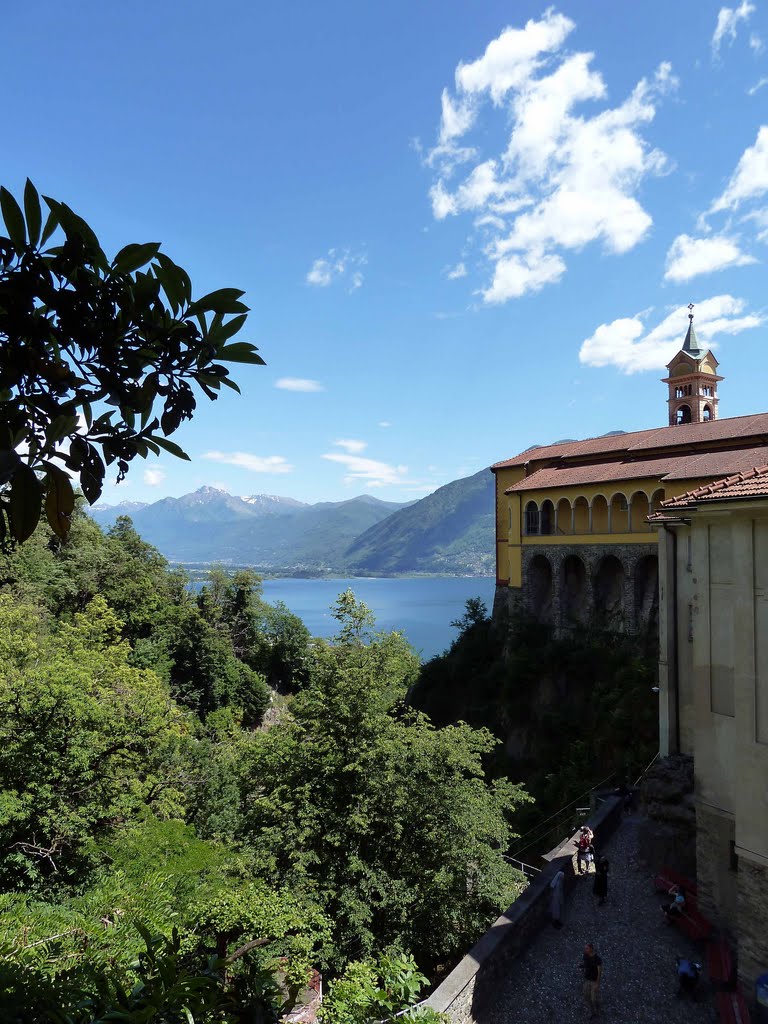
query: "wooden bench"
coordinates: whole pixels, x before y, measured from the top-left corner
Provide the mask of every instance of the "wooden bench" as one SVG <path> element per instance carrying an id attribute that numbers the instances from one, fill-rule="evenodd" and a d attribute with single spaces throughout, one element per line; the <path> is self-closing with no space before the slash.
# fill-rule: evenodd
<path id="1" fill-rule="evenodd" d="M 751 1017 L 741 992 L 736 990 L 728 992 L 722 991 L 715 994 L 716 1002 L 720 1019 L 723 1024 L 750 1024 Z"/>
<path id="2" fill-rule="evenodd" d="M 697 886 L 695 881 L 687 878 L 673 869 L 664 865 L 654 879 L 654 885 L 657 891 L 667 893 L 674 887 L 683 888 L 688 902 L 697 903 Z"/>
<path id="3" fill-rule="evenodd" d="M 713 926 L 695 908 L 687 904 L 685 909 L 679 914 L 673 914 L 668 918 L 675 923 L 685 935 L 694 941 L 705 941 L 709 939 L 713 930 Z"/>
<path id="4" fill-rule="evenodd" d="M 734 964 L 730 948 L 725 941 L 710 942 L 707 947 L 707 968 L 710 980 L 725 988 L 735 988 L 735 973 Z"/>

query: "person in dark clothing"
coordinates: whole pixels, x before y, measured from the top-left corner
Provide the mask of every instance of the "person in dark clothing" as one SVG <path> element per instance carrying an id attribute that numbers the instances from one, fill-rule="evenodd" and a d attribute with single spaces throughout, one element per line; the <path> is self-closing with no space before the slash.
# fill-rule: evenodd
<path id="1" fill-rule="evenodd" d="M 677 957 L 677 968 L 679 988 L 678 995 L 689 995 L 695 998 L 695 994 L 697 987 L 701 969 L 701 965 L 686 958 Z"/>
<path id="2" fill-rule="evenodd" d="M 594 894 L 598 899 L 598 905 L 602 906 L 606 901 L 608 889 L 608 884 L 609 862 L 605 856 L 601 856 L 597 859 L 593 889 Z"/>
<path id="3" fill-rule="evenodd" d="M 674 886 L 669 890 L 669 895 L 674 897 L 670 903 L 664 904 L 661 908 L 670 923 L 674 918 L 682 915 L 686 907 L 686 898 L 684 889 L 680 886 Z"/>
<path id="4" fill-rule="evenodd" d="M 583 994 L 586 1002 L 590 1009 L 590 1017 L 595 1018 L 599 1010 L 599 989 L 602 972 L 602 959 L 596 953 L 592 943 L 587 943 L 584 950 L 582 970 L 584 975 Z"/>

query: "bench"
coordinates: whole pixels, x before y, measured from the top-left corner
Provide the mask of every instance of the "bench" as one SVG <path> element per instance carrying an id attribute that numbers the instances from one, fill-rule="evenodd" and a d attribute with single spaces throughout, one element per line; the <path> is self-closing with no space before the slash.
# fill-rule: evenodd
<path id="1" fill-rule="evenodd" d="M 692 880 L 687 878 L 673 869 L 664 865 L 654 879 L 654 885 L 657 891 L 667 893 L 674 887 L 682 887 L 685 892 L 687 901 L 697 904 L 697 884 Z"/>
<path id="2" fill-rule="evenodd" d="M 693 941 L 705 941 L 709 939 L 713 930 L 712 924 L 703 917 L 694 907 L 687 905 L 685 909 L 679 914 L 670 915 L 670 920 L 674 922 L 680 929 L 685 934 Z"/>
<path id="3" fill-rule="evenodd" d="M 719 1015 L 722 1024 L 750 1024 L 751 1017 L 741 992 L 737 990 L 730 992 L 718 992 L 715 997 Z"/>
<path id="4" fill-rule="evenodd" d="M 735 973 L 733 960 L 730 948 L 725 941 L 710 942 L 707 947 L 707 968 L 710 980 L 725 988 L 735 987 Z"/>

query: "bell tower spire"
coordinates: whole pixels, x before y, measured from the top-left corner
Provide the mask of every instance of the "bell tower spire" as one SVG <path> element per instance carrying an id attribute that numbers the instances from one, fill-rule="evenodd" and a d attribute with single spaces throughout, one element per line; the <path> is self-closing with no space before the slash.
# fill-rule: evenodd
<path id="1" fill-rule="evenodd" d="M 724 379 L 716 373 L 718 363 L 711 351 L 702 347 L 699 342 L 693 325 L 694 315 L 694 306 L 692 302 L 688 306 L 688 329 L 681 349 L 667 366 L 670 375 L 662 381 L 669 387 L 668 405 L 670 426 L 692 422 L 699 423 L 717 419 L 717 383 Z"/>

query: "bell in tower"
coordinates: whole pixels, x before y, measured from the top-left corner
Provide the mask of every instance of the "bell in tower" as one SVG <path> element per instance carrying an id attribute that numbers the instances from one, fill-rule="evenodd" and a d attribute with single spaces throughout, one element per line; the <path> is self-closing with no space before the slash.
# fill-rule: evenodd
<path id="1" fill-rule="evenodd" d="M 693 304 L 689 304 L 689 326 L 682 348 L 667 365 L 669 376 L 662 381 L 669 387 L 668 405 L 670 426 L 679 424 L 705 422 L 717 419 L 717 383 L 724 378 L 716 374 L 718 363 L 712 352 L 700 346 L 693 325 Z"/>

